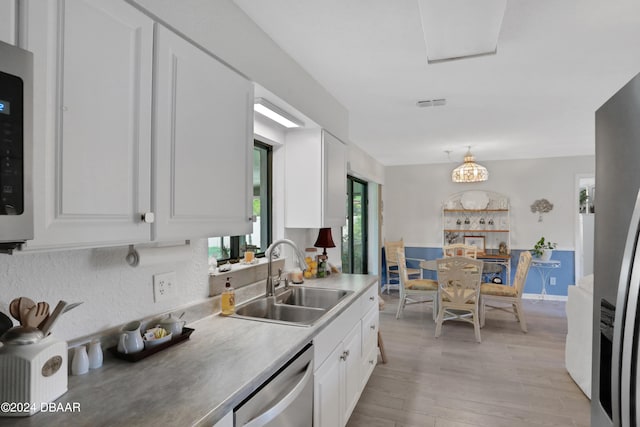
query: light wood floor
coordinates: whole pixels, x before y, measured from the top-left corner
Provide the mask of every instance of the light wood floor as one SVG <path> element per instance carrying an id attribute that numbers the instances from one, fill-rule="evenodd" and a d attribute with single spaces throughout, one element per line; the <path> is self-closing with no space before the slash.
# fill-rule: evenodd
<path id="1" fill-rule="evenodd" d="M 348 427 L 408 426 L 425 427 L 511 427 L 542 426 L 581 427 L 590 425 L 590 402 L 571 379 L 564 367 L 564 344 L 566 332 L 565 303 L 556 301 L 524 301 L 529 332 L 524 335 L 515 319 L 507 313 L 496 310 L 488 314 L 485 327 L 481 330 L 482 343 L 475 343 L 472 325 L 461 322 L 444 322 L 441 338 L 434 338 L 435 326 L 429 306 L 422 304 L 408 306 L 399 320 L 394 318 L 398 300 L 397 295 L 383 296 L 387 303 L 380 315 L 380 327 L 389 363 L 377 365 L 348 423 Z"/>

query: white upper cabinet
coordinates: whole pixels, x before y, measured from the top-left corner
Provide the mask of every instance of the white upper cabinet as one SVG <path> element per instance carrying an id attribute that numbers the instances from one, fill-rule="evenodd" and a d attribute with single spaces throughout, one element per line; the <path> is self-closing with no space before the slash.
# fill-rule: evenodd
<path id="1" fill-rule="evenodd" d="M 34 52 L 34 111 L 35 171 L 34 189 L 36 209 L 35 239 L 27 247 L 89 247 L 150 241 L 150 225 L 141 221 L 141 214 L 150 210 L 150 169 L 153 21 L 134 8 L 121 1 L 80 0 L 30 2 L 27 14 L 27 49 Z"/>
<path id="2" fill-rule="evenodd" d="M 252 206 L 253 84 L 202 50 L 162 26 L 157 27 L 155 102 L 155 130 L 153 167 L 155 227 L 154 239 L 164 239 L 247 234 L 252 230 Z"/>
<path id="3" fill-rule="evenodd" d="M 27 242 L 27 249 L 96 247 L 246 233 L 251 232 L 252 188 L 253 85 L 249 81 L 222 64 L 212 56 L 166 29 L 124 1 L 82 0 L 27 1 L 20 11 L 21 45 L 34 53 L 34 180 L 35 240 Z"/>
<path id="4" fill-rule="evenodd" d="M 342 142 L 326 131 L 320 129 L 291 131 L 286 135 L 285 154 L 286 163 L 285 186 L 286 199 L 285 210 L 285 226 L 291 228 L 319 228 L 345 225 L 346 218 L 346 147 Z"/>
<path id="5" fill-rule="evenodd" d="M 0 0 L 0 41 L 13 45 L 17 45 L 17 0 Z"/>

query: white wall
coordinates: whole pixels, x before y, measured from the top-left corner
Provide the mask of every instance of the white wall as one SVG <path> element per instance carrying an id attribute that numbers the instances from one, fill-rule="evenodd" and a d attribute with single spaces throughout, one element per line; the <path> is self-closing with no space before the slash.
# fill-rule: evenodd
<path id="1" fill-rule="evenodd" d="M 9 313 L 8 304 L 15 297 L 26 296 L 36 301 L 47 301 L 53 309 L 58 300 L 70 302 L 84 301 L 82 305 L 63 315 L 54 328 L 54 333 L 60 338 L 67 340 L 80 337 L 122 324 L 128 321 L 175 309 L 189 303 L 205 300 L 209 294 L 206 239 L 192 241 L 192 258 L 186 262 L 133 268 L 126 264 L 125 259 L 129 247 L 37 253 L 22 253 L 10 256 L 0 254 L 0 312 Z M 153 303 L 152 274 L 175 271 L 179 291 L 174 300 L 164 303 Z"/>
<path id="2" fill-rule="evenodd" d="M 558 249 L 574 249 L 577 196 L 575 192 L 575 175 L 581 173 L 593 173 L 595 168 L 594 156 L 479 162 L 489 169 L 489 180 L 483 183 L 467 184 L 452 183 L 451 172 L 457 163 L 386 167 L 385 184 L 383 188 L 384 211 L 383 234 L 386 239 L 391 240 L 403 237 L 407 246 L 419 246 L 438 247 L 442 245 L 442 202 L 451 194 L 462 191 L 480 189 L 502 193 L 510 197 L 511 211 L 511 247 L 517 249 L 530 249 L 542 235 L 558 243 Z M 554 206 L 553 210 L 544 216 L 543 222 L 538 222 L 538 215 L 531 212 L 530 205 L 540 198 L 547 198 Z"/>
<path id="3" fill-rule="evenodd" d="M 347 172 L 351 175 L 369 182 L 373 182 L 379 184 L 384 184 L 385 180 L 385 170 L 384 166 L 355 144 L 349 144 L 348 149 L 348 159 Z"/>

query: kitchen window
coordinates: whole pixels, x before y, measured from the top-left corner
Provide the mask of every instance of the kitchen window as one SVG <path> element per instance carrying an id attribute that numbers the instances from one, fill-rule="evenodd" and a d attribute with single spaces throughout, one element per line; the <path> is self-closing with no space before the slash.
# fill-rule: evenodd
<path id="1" fill-rule="evenodd" d="M 250 235 L 238 236 L 228 236 L 212 237 L 208 239 L 208 257 L 213 257 L 218 261 L 237 260 L 244 257 L 244 251 L 251 250 L 258 256 L 263 256 L 272 239 L 272 184 L 272 147 L 258 141 L 254 141 L 253 160 L 253 231 Z"/>

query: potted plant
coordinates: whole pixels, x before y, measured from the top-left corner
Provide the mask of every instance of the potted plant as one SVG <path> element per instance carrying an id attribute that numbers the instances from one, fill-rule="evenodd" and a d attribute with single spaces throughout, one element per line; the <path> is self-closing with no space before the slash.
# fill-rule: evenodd
<path id="1" fill-rule="evenodd" d="M 532 251 L 534 255 L 542 261 L 546 261 L 550 260 L 553 251 L 557 246 L 557 244 L 549 241 L 546 241 L 544 237 L 541 237 L 539 241 L 535 245 Z"/>

